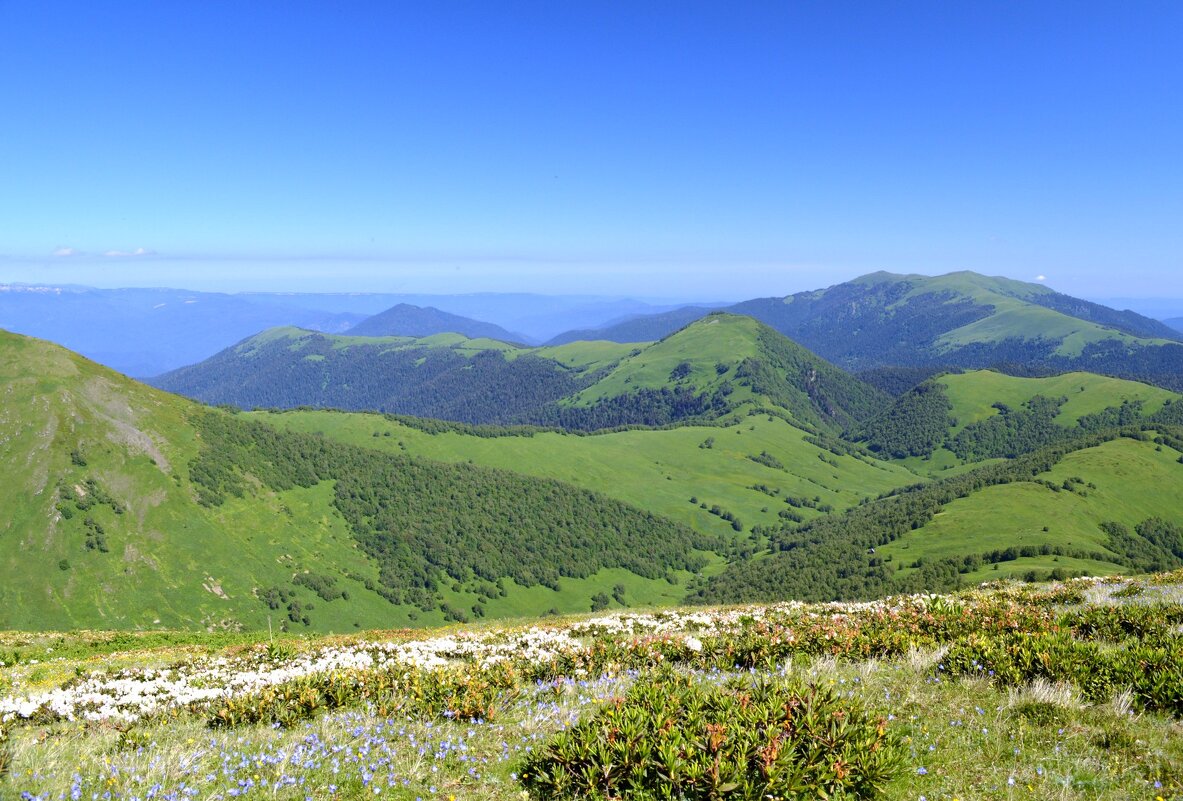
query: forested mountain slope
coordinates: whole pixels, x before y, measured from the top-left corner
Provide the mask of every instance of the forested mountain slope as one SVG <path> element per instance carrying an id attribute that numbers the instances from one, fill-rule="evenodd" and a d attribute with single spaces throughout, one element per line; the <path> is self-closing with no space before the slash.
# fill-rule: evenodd
<path id="1" fill-rule="evenodd" d="M 1150 422 L 1062 441 L 1025 455 L 909 488 L 836 515 L 785 527 L 772 535 L 769 551 L 734 562 L 691 595 L 702 602 L 741 602 L 761 598 L 844 599 L 877 597 L 898 592 L 934 591 L 1011 574 L 1029 578 L 1166 569 L 1183 565 L 1183 495 L 1172 490 L 1183 482 L 1183 428 L 1171 423 Z"/>
<path id="2" fill-rule="evenodd" d="M 878 272 L 825 289 L 777 298 L 752 299 L 725 308 L 728 312 L 753 316 L 840 367 L 856 371 L 883 366 L 938 366 L 977 368 L 1008 364 L 1053 371 L 1084 370 L 1151 382 L 1183 390 L 1183 349 L 1177 329 L 1129 311 L 1120 311 L 1058 293 L 1045 286 L 965 272 L 933 277 Z M 622 340 L 644 324 L 655 336 L 682 324 L 682 318 L 628 320 L 627 329 L 608 328 L 581 333 L 590 339 Z"/>
<path id="3" fill-rule="evenodd" d="M 432 462 L 329 442 L 321 437 L 283 432 L 152 389 L 49 343 L 0 332 L 0 590 L 0 628 L 266 627 L 269 616 L 278 625 L 324 630 L 426 624 L 489 614 L 539 614 L 549 609 L 587 609 L 592 596 L 626 583 L 633 602 L 676 597 L 675 581 L 705 566 L 722 541 L 610 498 L 555 481 L 469 465 Z"/>
<path id="4" fill-rule="evenodd" d="M 441 461 L 471 463 L 561 480 L 626 502 L 702 531 L 741 539 L 740 550 L 762 541 L 760 532 L 790 519 L 810 520 L 920 480 L 917 475 L 901 465 L 884 462 L 857 451 L 834 453 L 823 442 L 780 416 L 753 413 L 726 425 L 688 425 L 662 429 L 637 429 L 582 435 L 550 430 L 478 428 L 385 415 L 307 410 L 251 413 L 247 416 L 285 430 L 320 434 L 337 441 Z"/>
<path id="5" fill-rule="evenodd" d="M 555 347 L 527 348 L 490 340 L 471 340 L 453 334 L 422 338 L 371 338 L 322 335 L 295 329 L 275 329 L 251 338 L 205 362 L 161 376 L 155 385 L 211 403 L 283 408 L 306 406 L 409 414 L 477 424 L 531 424 L 586 430 L 632 425 L 657 426 L 687 421 L 716 419 L 746 404 L 770 405 L 782 409 L 803 425 L 837 429 L 868 418 L 887 405 L 887 397 L 752 319 L 734 315 L 713 314 L 655 343 L 633 348 L 613 343 L 578 342 Z"/>

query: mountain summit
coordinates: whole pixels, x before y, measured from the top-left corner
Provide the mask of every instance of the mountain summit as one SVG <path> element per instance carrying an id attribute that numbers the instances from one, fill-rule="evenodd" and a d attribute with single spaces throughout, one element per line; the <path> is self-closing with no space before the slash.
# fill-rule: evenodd
<path id="1" fill-rule="evenodd" d="M 1119 311 L 1054 291 L 1043 285 L 961 271 L 934 277 L 877 272 L 829 288 L 780 297 L 754 299 L 731 305 L 725 311 L 752 316 L 839 366 L 853 371 L 886 366 L 941 366 L 975 368 L 1020 363 L 1030 369 L 1046 371 L 1087 370 L 1155 382 L 1175 389 L 1182 388 L 1183 348 L 1179 331 L 1130 311 Z M 639 332 L 659 336 L 685 324 L 693 309 L 683 309 L 653 317 L 633 319 L 609 328 L 579 333 L 586 338 L 627 342 Z"/>
<path id="2" fill-rule="evenodd" d="M 424 307 L 401 303 L 360 322 L 345 332 L 351 336 L 398 336 L 423 337 L 445 333 L 457 333 L 469 338 L 486 338 L 509 342 L 525 341 L 525 337 L 511 332 L 497 325 L 446 312 L 433 307 Z"/>

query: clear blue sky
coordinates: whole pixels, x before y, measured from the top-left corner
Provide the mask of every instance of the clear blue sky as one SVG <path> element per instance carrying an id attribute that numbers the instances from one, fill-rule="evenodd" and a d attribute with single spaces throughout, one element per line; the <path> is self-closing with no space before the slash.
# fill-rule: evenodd
<path id="1" fill-rule="evenodd" d="M 963 268 L 1046 282 L 1060 290 L 1089 297 L 1183 295 L 1183 3 L 811 2 L 717 3 L 280 2 L 55 2 L 0 0 L 0 281 L 182 286 L 194 288 L 419 291 L 526 290 L 726 299 L 785 293 L 832 284 L 871 270 L 936 273 Z"/>

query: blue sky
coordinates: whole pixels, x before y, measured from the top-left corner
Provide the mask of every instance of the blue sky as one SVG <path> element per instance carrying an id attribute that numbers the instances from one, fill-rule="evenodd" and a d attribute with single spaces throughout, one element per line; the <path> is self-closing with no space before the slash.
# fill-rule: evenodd
<path id="1" fill-rule="evenodd" d="M 143 2 L 53 3 L 0 0 L 0 281 L 179 286 L 222 290 L 534 291 L 732 299 L 818 288 L 878 269 L 934 274 L 963 268 L 1048 283 L 1061 291 L 1092 297 L 1183 296 L 1183 3 L 780 2 L 758 3 Z"/>

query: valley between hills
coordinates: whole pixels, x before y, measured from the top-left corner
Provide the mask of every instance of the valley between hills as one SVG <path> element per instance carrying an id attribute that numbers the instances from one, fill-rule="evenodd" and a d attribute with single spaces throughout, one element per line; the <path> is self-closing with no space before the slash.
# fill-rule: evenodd
<path id="1" fill-rule="evenodd" d="M 1030 786 L 1029 796 L 1052 798 L 1052 755 L 1071 751 L 1073 783 L 1098 748 L 1122 753 L 1094 774 L 1100 798 L 1175 787 L 1182 756 L 1170 743 L 1180 709 L 1178 572 L 1183 566 L 1183 403 L 1175 365 L 1183 346 L 1165 325 L 1019 283 L 962 273 L 933 279 L 877 274 L 826 290 L 693 313 L 667 311 L 542 345 L 510 340 L 508 329 L 403 303 L 336 334 L 286 326 L 266 329 L 200 362 L 141 382 L 45 340 L 0 331 L 0 660 L 0 782 L 46 799 L 93 791 L 95 726 L 118 768 L 107 784 L 129 799 L 141 774 L 176 792 L 227 798 L 223 779 L 167 778 L 133 762 L 166 746 L 203 770 L 223 757 L 261 766 L 221 771 L 238 789 L 316 787 L 314 797 L 363 797 L 381 773 L 392 796 L 565 797 L 588 771 L 616 770 L 603 741 L 581 741 L 576 719 L 637 731 L 632 748 L 671 749 L 667 771 L 701 771 L 682 746 L 644 740 L 671 712 L 663 700 L 745 716 L 793 705 L 852 720 L 849 736 L 818 733 L 835 751 L 783 784 L 789 794 L 903 798 L 957 788 L 957 755 L 991 748 L 1001 756 L 973 779 L 978 787 Z M 480 770 L 441 756 L 435 786 L 398 755 L 409 725 L 415 741 L 480 756 Z M 332 764 L 310 737 L 336 742 L 347 719 L 389 758 L 377 767 L 359 752 Z M 35 726 L 60 739 L 78 729 L 82 774 L 67 787 L 64 743 L 43 773 Z M 300 750 L 309 768 L 272 770 L 265 732 L 275 730 L 275 748 Z M 940 716 L 972 723 L 982 735 L 933 738 Z M 757 793 L 742 770 L 711 792 Z M 189 754 L 207 730 L 246 734 Z M 530 757 L 521 748 L 541 731 L 550 744 Z M 1036 739 L 1001 759 L 1018 736 Z M 1064 742 L 1066 727 L 1088 741 Z"/>
<path id="2" fill-rule="evenodd" d="M 674 604 L 873 599 L 900 592 L 949 591 L 995 578 L 1042 579 L 1169 569 L 1183 565 L 1181 494 L 1161 490 L 1178 484 L 1183 466 L 1183 407 L 1170 379 L 1140 381 L 1033 361 L 974 366 L 991 347 L 995 357 L 1031 350 L 1089 362 L 1091 348 L 1174 352 L 1158 322 L 1076 301 L 1039 286 L 961 273 L 930 279 L 876 274 L 820 292 L 786 297 L 768 323 L 736 311 L 773 305 L 752 303 L 706 314 L 651 342 L 578 341 L 538 346 L 487 339 L 488 325 L 402 303 L 338 335 L 281 327 L 258 334 L 200 363 L 144 385 L 44 341 L 3 334 L 4 408 L 4 537 L 13 545 L 0 553 L 1 625 L 10 628 L 191 628 L 335 632 Z M 822 359 L 773 325 L 828 337 L 824 350 L 870 366 L 857 374 Z M 892 364 L 885 343 L 913 354 Z"/>

